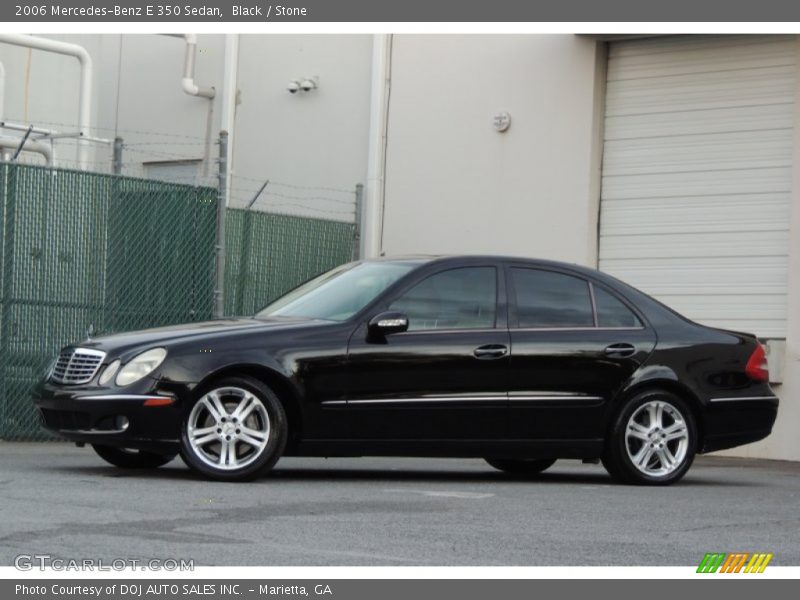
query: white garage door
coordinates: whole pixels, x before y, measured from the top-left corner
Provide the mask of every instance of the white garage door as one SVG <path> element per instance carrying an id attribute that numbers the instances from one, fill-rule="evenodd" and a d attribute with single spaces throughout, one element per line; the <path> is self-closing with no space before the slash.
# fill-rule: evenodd
<path id="1" fill-rule="evenodd" d="M 600 227 L 600 268 L 655 296 L 688 317 L 709 325 L 754 332 L 762 337 L 785 337 L 793 113 L 795 97 L 795 56 L 797 43 L 793 37 L 727 36 L 673 36 L 613 43 L 609 50 Z"/>

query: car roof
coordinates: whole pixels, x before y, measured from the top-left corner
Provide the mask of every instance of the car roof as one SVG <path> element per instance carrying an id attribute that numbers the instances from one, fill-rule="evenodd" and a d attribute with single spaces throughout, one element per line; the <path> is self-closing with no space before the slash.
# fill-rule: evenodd
<path id="1" fill-rule="evenodd" d="M 420 264 L 433 263 L 465 262 L 497 261 L 528 264 L 532 266 L 537 266 L 566 269 L 592 276 L 603 275 L 596 269 L 574 263 L 570 263 L 548 259 L 502 255 L 467 254 L 461 255 L 442 255 L 408 254 L 410 255 L 384 256 L 363 260 L 367 262 L 396 262 Z"/>

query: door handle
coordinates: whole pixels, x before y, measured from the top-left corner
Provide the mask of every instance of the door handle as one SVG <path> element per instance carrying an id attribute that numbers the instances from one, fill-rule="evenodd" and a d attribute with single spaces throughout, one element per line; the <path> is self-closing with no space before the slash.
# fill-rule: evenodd
<path id="1" fill-rule="evenodd" d="M 604 350 L 605 355 L 616 357 L 628 357 L 633 355 L 637 351 L 634 345 L 627 343 L 616 343 L 606 347 Z"/>
<path id="2" fill-rule="evenodd" d="M 498 344 L 489 344 L 476 348 L 473 352 L 474 356 L 479 359 L 495 359 L 505 357 L 508 353 L 508 349 L 506 346 Z"/>

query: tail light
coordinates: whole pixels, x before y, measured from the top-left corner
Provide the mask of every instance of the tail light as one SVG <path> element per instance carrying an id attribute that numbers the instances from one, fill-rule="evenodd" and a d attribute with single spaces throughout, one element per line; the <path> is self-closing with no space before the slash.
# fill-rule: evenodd
<path id="1" fill-rule="evenodd" d="M 764 346 L 759 343 L 748 360 L 745 369 L 746 374 L 752 379 L 756 381 L 765 382 L 769 380 L 768 364 Z"/>

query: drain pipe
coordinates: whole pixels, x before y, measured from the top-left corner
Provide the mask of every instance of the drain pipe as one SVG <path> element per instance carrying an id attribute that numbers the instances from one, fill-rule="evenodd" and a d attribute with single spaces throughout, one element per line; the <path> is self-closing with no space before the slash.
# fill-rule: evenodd
<path id="1" fill-rule="evenodd" d="M 79 132 L 77 161 L 80 168 L 85 170 L 88 166 L 88 141 L 91 113 L 92 69 L 92 60 L 85 48 L 76 44 L 21 34 L 0 34 L 0 42 L 74 57 L 79 61 L 81 70 L 80 75 L 80 84 L 78 126 Z"/>
<path id="2" fill-rule="evenodd" d="M 173 37 L 183 39 L 186 43 L 183 74 L 181 81 L 181 85 L 184 92 L 189 95 L 211 99 L 215 97 L 215 87 L 201 87 L 195 81 L 195 68 L 197 45 L 197 34 L 163 34 L 169 37 Z"/>
<path id="3" fill-rule="evenodd" d="M 44 157 L 47 166 L 53 166 L 53 152 L 51 147 L 47 144 L 30 140 L 26 140 L 22 147 L 22 152 L 30 152 L 39 154 Z M 20 146 L 21 138 L 0 137 L 0 149 L 5 158 L 9 152 L 13 153 Z"/>
<path id="4" fill-rule="evenodd" d="M 213 99 L 215 95 L 215 89 L 212 87 L 202 87 L 198 86 L 194 79 L 195 73 L 195 64 L 197 44 L 197 38 L 196 34 L 185 34 L 186 48 L 184 66 L 184 72 L 182 80 L 183 91 L 190 95 Z"/>
<path id="5" fill-rule="evenodd" d="M 5 68 L 2 62 L 0 60 L 0 121 L 3 121 L 4 107 L 5 81 Z"/>
<path id="6" fill-rule="evenodd" d="M 379 256 L 382 251 L 382 237 L 385 197 L 385 188 L 389 98 L 391 82 L 391 64 L 392 38 L 391 34 L 374 34 L 373 39 L 372 71 L 368 150 L 367 177 L 362 219 L 362 256 L 369 258 Z"/>

